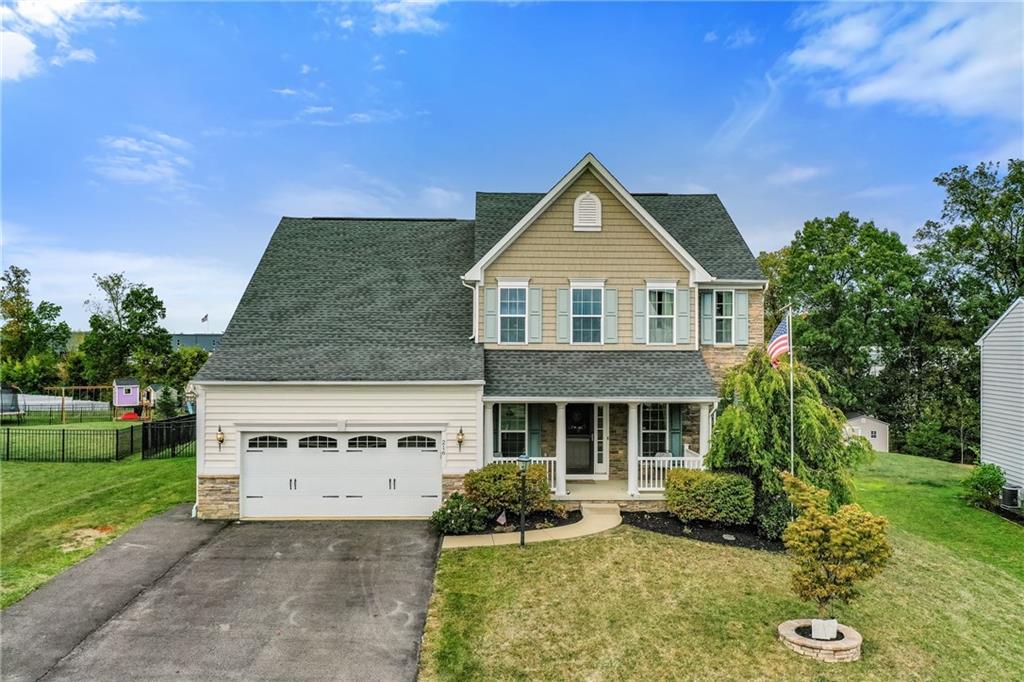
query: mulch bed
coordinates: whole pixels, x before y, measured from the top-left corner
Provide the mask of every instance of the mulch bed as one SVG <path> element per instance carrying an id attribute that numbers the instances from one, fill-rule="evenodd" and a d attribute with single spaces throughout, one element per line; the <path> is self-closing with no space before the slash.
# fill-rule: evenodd
<path id="1" fill-rule="evenodd" d="M 694 522 L 684 523 L 670 513 L 622 512 L 622 522 L 637 528 L 672 536 L 688 538 L 701 541 L 772 552 L 785 552 L 783 542 L 776 540 L 769 540 L 759 536 L 754 528 L 743 526 L 733 526 L 704 522 Z"/>
<path id="2" fill-rule="evenodd" d="M 566 517 L 560 517 L 552 512 L 537 512 L 526 515 L 526 530 L 531 530 L 569 525 L 582 520 L 582 513 L 578 510 L 569 512 Z M 506 525 L 503 527 L 496 523 L 492 524 L 491 533 L 519 532 L 519 519 L 518 514 L 506 514 Z"/>

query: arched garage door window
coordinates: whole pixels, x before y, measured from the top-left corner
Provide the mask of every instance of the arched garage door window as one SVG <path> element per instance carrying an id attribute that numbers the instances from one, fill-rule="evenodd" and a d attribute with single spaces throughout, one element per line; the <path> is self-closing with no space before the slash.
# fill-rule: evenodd
<path id="1" fill-rule="evenodd" d="M 348 439 L 348 449 L 386 448 L 386 439 L 378 436 L 367 435 L 365 436 L 359 436 Z"/>
<path id="2" fill-rule="evenodd" d="M 265 435 L 250 438 L 248 441 L 248 449 L 279 448 L 283 448 L 287 447 L 287 440 L 281 437 L 272 435 Z"/>
<path id="3" fill-rule="evenodd" d="M 321 435 L 305 436 L 299 439 L 298 446 L 300 448 L 331 449 L 335 449 L 339 446 L 336 438 Z"/>
<path id="4" fill-rule="evenodd" d="M 414 435 L 410 436 L 405 436 L 398 439 L 398 448 L 436 449 L 436 439 L 421 435 Z"/>

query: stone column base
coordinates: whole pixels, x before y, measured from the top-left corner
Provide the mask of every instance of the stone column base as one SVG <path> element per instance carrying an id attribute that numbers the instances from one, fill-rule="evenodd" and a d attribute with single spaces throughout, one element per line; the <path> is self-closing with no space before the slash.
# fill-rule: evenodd
<path id="1" fill-rule="evenodd" d="M 460 474 L 454 474 L 450 475 L 442 475 L 442 499 L 447 500 L 453 492 L 462 492 L 463 487 L 464 475 Z"/>
<path id="2" fill-rule="evenodd" d="M 239 475 L 199 475 L 197 490 L 197 515 L 199 519 L 218 520 L 234 520 L 239 518 L 240 508 Z"/>

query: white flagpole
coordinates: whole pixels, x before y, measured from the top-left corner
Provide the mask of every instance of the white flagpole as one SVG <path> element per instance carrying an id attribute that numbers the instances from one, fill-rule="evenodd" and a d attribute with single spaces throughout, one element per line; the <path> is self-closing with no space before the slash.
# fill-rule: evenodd
<path id="1" fill-rule="evenodd" d="M 795 359 L 793 339 L 794 340 L 792 320 L 792 301 L 791 298 L 787 312 L 787 327 L 789 351 L 790 371 L 789 381 L 790 385 L 790 474 L 795 476 L 795 442 L 794 419 L 794 369 Z"/>

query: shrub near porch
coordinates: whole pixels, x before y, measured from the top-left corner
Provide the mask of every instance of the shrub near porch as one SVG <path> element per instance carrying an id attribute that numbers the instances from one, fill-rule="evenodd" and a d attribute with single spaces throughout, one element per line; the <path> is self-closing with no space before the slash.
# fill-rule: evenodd
<path id="1" fill-rule="evenodd" d="M 742 475 L 698 470 L 674 469 L 667 474 L 665 489 L 666 506 L 670 512 L 683 521 L 704 521 L 734 525 L 746 525 L 751 521 L 754 509 L 754 491 L 752 482 Z"/>

